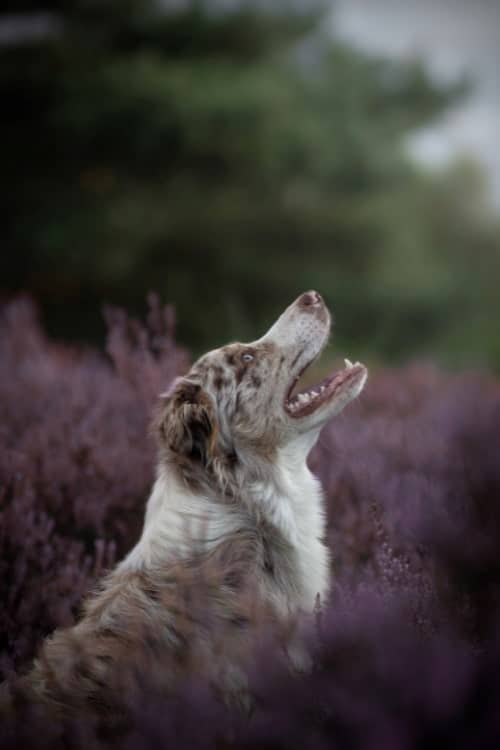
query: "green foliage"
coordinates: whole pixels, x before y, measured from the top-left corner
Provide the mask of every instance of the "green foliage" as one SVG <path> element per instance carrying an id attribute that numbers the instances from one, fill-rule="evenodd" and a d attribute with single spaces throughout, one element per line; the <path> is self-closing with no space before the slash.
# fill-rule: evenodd
<path id="1" fill-rule="evenodd" d="M 8 265 L 1 277 L 4 291 L 27 286 L 41 301 L 53 331 L 68 336 L 94 337 L 99 325 L 94 311 L 104 299 L 138 309 L 152 287 L 178 307 L 181 338 L 198 350 L 231 337 L 252 338 L 299 292 L 311 286 L 320 289 L 339 315 L 340 344 L 353 353 L 398 357 L 431 349 L 467 358 L 483 351 L 500 366 L 500 353 L 489 340 L 490 298 L 470 290 L 468 263 L 480 245 L 486 260 L 497 251 L 499 231 L 463 208 L 471 199 L 462 186 L 473 179 L 467 172 L 441 181 L 417 174 L 404 157 L 403 144 L 407 132 L 437 116 L 461 91 L 461 86 L 438 90 L 418 63 L 403 65 L 367 58 L 320 34 L 321 6 L 309 4 L 307 11 L 290 2 L 224 4 L 212 2 L 158 3 L 151 0 L 83 0 L 42 5 L 56 12 L 60 30 L 43 40 L 1 48 L 0 93 L 8 104 L 0 128 L 3 147 L 4 243 Z M 477 313 L 467 319 L 467 337 L 458 338 L 457 303 Z M 493 294 L 487 270 L 479 279 Z"/>

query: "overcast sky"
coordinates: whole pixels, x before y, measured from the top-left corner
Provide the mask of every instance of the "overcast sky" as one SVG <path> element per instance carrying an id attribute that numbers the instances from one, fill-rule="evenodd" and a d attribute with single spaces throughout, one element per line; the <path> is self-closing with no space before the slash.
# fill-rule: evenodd
<path id="1" fill-rule="evenodd" d="M 474 89 L 467 99 L 447 115 L 439 124 L 420 133 L 412 140 L 412 151 L 420 158 L 433 165 L 439 165 L 457 153 L 471 153 L 484 164 L 491 182 L 495 204 L 500 208 L 500 0 L 335 0 L 331 26 L 335 32 L 362 48 L 398 58 L 422 57 L 432 73 L 440 80 L 452 80 L 463 73 L 470 74 L 475 84 Z"/>

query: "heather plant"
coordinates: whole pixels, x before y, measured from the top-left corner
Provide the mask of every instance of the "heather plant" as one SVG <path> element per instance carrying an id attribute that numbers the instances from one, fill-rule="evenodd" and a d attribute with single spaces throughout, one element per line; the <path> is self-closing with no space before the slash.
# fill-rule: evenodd
<path id="1" fill-rule="evenodd" d="M 114 309 L 106 311 L 109 324 L 108 350 L 109 360 L 90 351 L 79 351 L 47 341 L 40 328 L 31 302 L 22 298 L 4 309 L 0 325 L 0 487 L 0 596 L 2 604 L 1 655 L 4 670 L 32 656 L 36 643 L 56 626 L 71 624 L 83 593 L 112 562 L 129 548 L 140 530 L 145 499 L 153 474 L 154 450 L 148 439 L 148 426 L 153 399 L 185 364 L 185 354 L 173 344 L 173 310 L 161 310 L 156 299 L 151 297 L 147 329 Z"/>
<path id="2" fill-rule="evenodd" d="M 500 526 L 497 502 L 500 486 L 500 469 L 496 457 L 500 436 L 500 388 L 494 380 L 484 375 L 446 376 L 429 367 L 416 367 L 406 371 L 385 371 L 374 378 L 361 403 L 354 404 L 345 418 L 327 425 L 311 460 L 327 491 L 330 524 L 329 531 L 337 580 L 366 580 L 367 575 L 379 584 L 403 587 L 411 582 L 419 585 L 412 596 L 415 608 L 432 607 L 427 616 L 463 629 L 475 640 L 490 636 L 497 620 L 500 597 L 498 566 L 500 559 Z"/>
<path id="3" fill-rule="evenodd" d="M 499 498 L 500 384 L 485 374 L 449 375 L 426 364 L 405 369 L 374 371 L 361 398 L 325 428 L 309 460 L 326 491 L 333 580 L 331 602 L 317 612 L 308 637 L 314 659 L 310 673 L 291 676 L 278 639 L 264 629 L 258 636 L 249 671 L 254 710 L 249 718 L 223 705 L 195 664 L 173 689 L 166 689 L 169 666 L 163 657 L 147 652 L 131 674 L 117 674 L 115 688 L 126 701 L 129 725 L 105 729 L 84 713 L 62 727 L 28 704 L 0 727 L 1 747 L 164 747 L 327 748 L 498 747 L 500 736 L 500 611 L 500 529 Z M 119 310 L 107 309 L 108 334 L 107 355 L 52 343 L 44 336 L 31 303 L 23 298 L 4 308 L 0 324 L 0 651 L 2 674 L 27 667 L 41 639 L 54 628 L 73 623 L 81 600 L 104 570 L 131 547 L 138 535 L 154 468 L 154 448 L 147 435 L 153 399 L 186 364 L 186 353 L 175 344 L 173 311 L 151 297 L 148 320 L 144 326 Z M 220 648 L 224 649 L 225 633 L 219 633 Z"/>

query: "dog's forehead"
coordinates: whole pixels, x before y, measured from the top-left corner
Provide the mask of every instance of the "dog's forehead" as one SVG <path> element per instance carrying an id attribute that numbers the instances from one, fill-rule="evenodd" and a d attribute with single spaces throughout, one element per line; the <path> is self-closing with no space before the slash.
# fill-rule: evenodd
<path id="1" fill-rule="evenodd" d="M 236 360 L 245 348 L 246 345 L 238 343 L 231 343 L 210 351 L 200 357 L 192 368 L 201 374 L 206 373 L 214 369 L 225 368 L 229 368 Z"/>

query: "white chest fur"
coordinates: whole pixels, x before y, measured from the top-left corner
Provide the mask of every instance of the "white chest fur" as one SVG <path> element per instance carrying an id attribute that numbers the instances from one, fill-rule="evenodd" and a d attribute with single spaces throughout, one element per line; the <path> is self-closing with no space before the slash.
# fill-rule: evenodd
<path id="1" fill-rule="evenodd" d="M 310 472 L 303 457 L 295 450 L 289 449 L 279 453 L 269 479 L 256 481 L 241 488 L 244 495 L 243 502 L 234 504 L 219 502 L 192 492 L 170 473 L 161 469 L 148 502 L 143 531 L 138 543 L 121 564 L 119 568 L 147 568 L 171 561 L 189 558 L 194 552 L 209 551 L 221 543 L 237 537 L 239 532 L 266 529 L 266 539 L 261 540 L 270 548 L 275 568 L 274 575 L 265 577 L 264 571 L 262 590 L 280 610 L 312 612 L 319 592 L 322 602 L 328 594 L 329 568 L 328 552 L 322 541 L 325 530 L 325 523 L 320 484 Z"/>
<path id="2" fill-rule="evenodd" d="M 293 599 L 287 603 L 292 610 L 299 608 L 307 612 L 312 612 L 318 593 L 322 602 L 327 597 L 329 585 L 329 554 L 323 542 L 326 527 L 321 486 L 309 470 L 304 459 L 294 450 L 280 452 L 277 463 L 274 481 L 265 487 L 261 482 L 258 487 L 254 487 L 254 500 L 261 508 L 266 519 L 274 526 L 285 542 L 279 545 L 278 561 L 281 556 L 285 558 L 283 567 L 289 578 L 289 596 Z"/>

